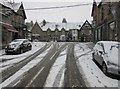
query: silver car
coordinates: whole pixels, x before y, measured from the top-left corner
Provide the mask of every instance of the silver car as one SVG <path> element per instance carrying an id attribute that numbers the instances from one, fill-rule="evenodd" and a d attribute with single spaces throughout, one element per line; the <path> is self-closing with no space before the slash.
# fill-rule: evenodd
<path id="1" fill-rule="evenodd" d="M 93 49 L 93 52 L 92 57 L 93 55 L 93 60 L 100 64 L 103 72 L 106 74 L 110 73 L 120 75 L 120 42 L 110 41 L 101 41 L 97 42 Z"/>
<path id="2" fill-rule="evenodd" d="M 22 53 L 32 49 L 32 47 L 31 42 L 27 39 L 16 39 L 14 40 L 5 47 L 5 51 L 7 55 L 8 54 L 13 53 L 11 54 L 16 53 L 14 54 L 18 53 L 16 54 L 21 53 Z"/>

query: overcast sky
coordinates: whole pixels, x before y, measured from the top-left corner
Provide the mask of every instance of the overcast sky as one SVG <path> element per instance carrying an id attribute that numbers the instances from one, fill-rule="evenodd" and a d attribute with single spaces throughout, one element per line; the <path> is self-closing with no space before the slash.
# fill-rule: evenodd
<path id="1" fill-rule="evenodd" d="M 36 21 L 41 22 L 44 18 L 46 21 L 53 22 L 61 22 L 63 18 L 67 18 L 65 19 L 69 22 L 85 22 L 83 21 L 87 20 L 91 21 L 92 20 L 91 15 L 92 8 L 92 4 L 88 5 L 76 7 L 66 8 L 57 9 L 41 10 L 26 10 L 27 19 L 26 22 L 33 20 L 34 22 Z M 62 6 L 73 5 L 85 3 L 92 3 L 93 0 L 13 0 L 16 2 L 23 2 L 25 8 L 40 8 L 47 7 Z"/>

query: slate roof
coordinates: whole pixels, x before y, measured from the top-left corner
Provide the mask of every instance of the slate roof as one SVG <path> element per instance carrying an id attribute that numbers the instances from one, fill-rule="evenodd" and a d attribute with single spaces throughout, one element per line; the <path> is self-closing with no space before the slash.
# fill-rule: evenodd
<path id="1" fill-rule="evenodd" d="M 11 3 L 6 0 L 0 0 L 0 4 L 1 4 L 15 11 L 16 13 L 18 11 L 21 5 L 21 3 Z"/>
<path id="2" fill-rule="evenodd" d="M 80 29 L 82 24 L 84 23 L 80 22 L 82 23 L 60 23 L 50 22 L 46 22 L 46 23 L 43 27 L 43 24 L 41 22 L 39 25 L 43 31 L 47 31 L 48 28 L 50 28 L 52 32 L 53 30 L 54 32 L 55 28 L 58 28 L 60 32 L 63 27 L 66 31 L 67 31 L 71 29 Z"/>

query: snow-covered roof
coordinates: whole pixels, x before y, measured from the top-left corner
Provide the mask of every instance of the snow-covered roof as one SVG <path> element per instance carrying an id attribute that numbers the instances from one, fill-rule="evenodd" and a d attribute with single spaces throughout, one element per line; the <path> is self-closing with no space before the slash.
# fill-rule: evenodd
<path id="1" fill-rule="evenodd" d="M 120 42 L 114 41 L 99 41 L 98 43 L 110 44 L 120 44 Z"/>
<path id="2" fill-rule="evenodd" d="M 21 3 L 13 3 L 9 2 L 6 0 L 0 0 L 0 4 L 1 4 L 15 11 L 16 13 L 21 5 Z"/>
<path id="3" fill-rule="evenodd" d="M 14 11 L 17 12 L 19 9 L 21 5 L 21 3 L 13 3 L 12 6 Z"/>
<path id="4" fill-rule="evenodd" d="M 70 29 L 80 29 L 82 24 L 84 23 L 60 23 L 50 22 L 46 22 L 46 25 L 45 23 L 44 27 L 42 23 L 39 24 L 41 28 L 43 31 L 47 31 L 48 27 L 49 29 L 50 27 L 51 31 L 54 31 L 56 27 L 57 28 L 59 29 L 60 32 L 62 28 L 63 28 L 68 31 Z"/>

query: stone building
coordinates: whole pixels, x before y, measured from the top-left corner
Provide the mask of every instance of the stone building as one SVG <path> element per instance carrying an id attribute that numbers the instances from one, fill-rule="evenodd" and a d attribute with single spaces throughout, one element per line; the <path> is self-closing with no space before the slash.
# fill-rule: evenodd
<path id="1" fill-rule="evenodd" d="M 25 21 L 26 17 L 23 5 L 23 3 L 19 3 L 4 1 L 6 0 L 1 0 L 0 3 L 0 10 L 1 8 L 0 13 L 2 19 L 0 19 L 0 21 L 2 36 L 1 35 L 2 39 L 2 45 L 0 46 L 4 46 L 13 40 L 17 38 L 25 38 L 26 34 L 25 31 L 26 33 L 26 28 Z"/>
<path id="2" fill-rule="evenodd" d="M 64 41 L 68 40 L 70 41 L 74 40 L 72 41 L 76 41 L 80 40 L 78 38 L 78 30 L 80 29 L 79 25 L 81 24 L 79 23 L 60 23 L 50 22 L 46 22 L 46 23 L 44 26 L 42 21 L 41 23 L 36 22 L 31 31 L 33 40 L 35 38 L 37 38 L 41 41 L 56 41 L 54 40 L 59 41 Z"/>
<path id="3" fill-rule="evenodd" d="M 80 41 L 85 42 L 89 42 L 93 41 L 93 33 L 92 29 L 93 31 L 92 26 L 88 21 L 87 19 L 81 27 L 79 31 L 79 37 Z"/>
<path id="4" fill-rule="evenodd" d="M 96 42 L 100 40 L 116 41 L 120 41 L 120 25 L 119 27 L 120 23 L 120 1 L 116 2 L 105 2 L 105 0 L 103 0 L 99 3 L 98 3 L 94 0 L 93 4 L 92 13 L 91 15 L 93 18 L 94 34 L 94 41 Z"/>
<path id="5" fill-rule="evenodd" d="M 91 41 L 92 37 L 91 39 L 92 30 L 91 32 L 92 29 L 91 24 L 87 21 L 86 21 L 83 23 L 71 23 L 67 22 L 65 19 L 61 22 L 63 23 L 48 22 L 44 20 L 40 23 L 36 22 L 31 31 L 32 37 L 33 40 L 46 41 L 82 41 L 81 39 L 81 38 L 83 35 L 85 39 L 83 41 Z M 81 34 L 82 33 L 84 34 Z"/>
<path id="6" fill-rule="evenodd" d="M 2 45 L 4 46 L 16 38 L 25 38 L 25 34 L 26 36 L 25 31 L 26 33 L 25 29 L 26 31 L 25 27 L 26 29 L 25 21 L 26 17 L 25 12 L 23 7 L 23 3 L 16 3 L 8 2 L 3 0 L 1 1 L 0 2 L 0 8 L 1 6 L 0 14 L 2 15 L 2 19 L 0 21 L 1 26 L 2 28 L 1 27 L 2 37 L 1 35 L 2 39 Z"/>

